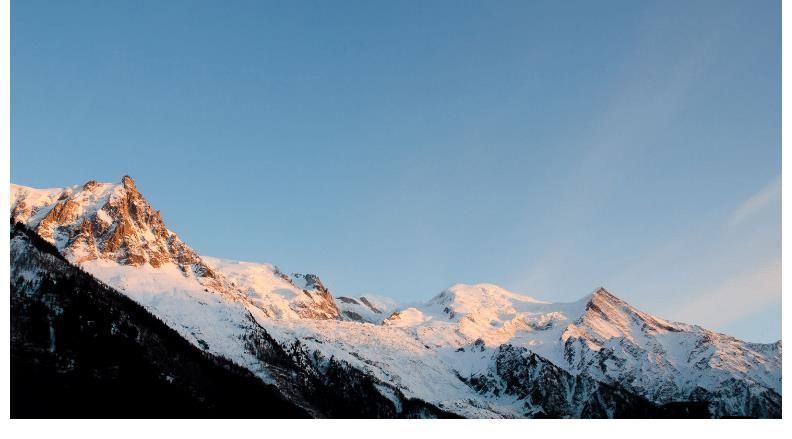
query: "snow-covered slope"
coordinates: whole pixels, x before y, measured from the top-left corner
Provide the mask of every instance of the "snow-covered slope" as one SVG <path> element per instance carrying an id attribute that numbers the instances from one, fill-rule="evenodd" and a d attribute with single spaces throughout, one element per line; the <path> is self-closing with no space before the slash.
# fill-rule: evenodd
<path id="1" fill-rule="evenodd" d="M 302 318 L 335 319 L 339 314 L 332 297 L 316 275 L 295 273 L 290 276 L 282 272 L 272 264 L 235 261 L 204 256 L 201 258 L 210 266 L 230 280 L 233 286 L 241 289 L 251 302 L 268 316 L 276 319 L 291 318 Z"/>
<path id="2" fill-rule="evenodd" d="M 316 275 L 285 274 L 270 264 L 242 262 L 200 256 L 164 225 L 160 215 L 140 194 L 131 178 L 125 176 L 120 184 L 89 182 L 82 186 L 41 190 L 11 185 L 11 218 L 34 230 L 71 261 L 149 309 L 196 346 L 235 361 L 268 382 L 287 388 L 292 387 L 289 377 L 262 354 L 259 341 L 269 336 L 285 352 L 300 353 L 296 362 L 327 379 L 338 362 L 373 381 L 378 393 L 398 406 L 411 397 L 451 413 L 474 417 L 655 415 L 659 406 L 674 402 L 703 402 L 713 415 L 780 416 L 781 345 L 748 343 L 692 325 L 670 322 L 637 310 L 601 288 L 574 303 L 548 303 L 489 284 L 453 286 L 422 305 L 399 309 L 394 302 L 371 296 L 334 298 Z M 524 382 L 539 379 L 541 384 Z"/>

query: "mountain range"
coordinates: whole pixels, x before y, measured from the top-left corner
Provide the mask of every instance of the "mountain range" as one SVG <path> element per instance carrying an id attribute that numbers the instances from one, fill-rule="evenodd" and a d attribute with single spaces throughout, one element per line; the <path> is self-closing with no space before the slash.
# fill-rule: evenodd
<path id="1" fill-rule="evenodd" d="M 572 303 L 550 303 L 490 284 L 455 285 L 422 303 L 408 308 L 386 298 L 335 296 L 315 274 L 285 273 L 273 264 L 236 261 L 200 255 L 171 231 L 127 175 L 118 183 L 89 182 L 68 188 L 43 189 L 11 185 L 12 414 L 18 417 L 64 416 L 297 417 L 568 417 L 781 417 L 781 341 L 769 344 L 750 343 L 694 325 L 669 321 L 637 309 L 601 287 Z M 96 400 L 118 398 L 120 394 L 101 390 L 115 386 L 134 396 L 136 387 L 161 401 L 182 401 L 180 412 L 167 411 L 165 403 L 125 412 L 125 404 L 97 404 Z M 37 400 L 67 401 L 83 397 L 81 406 L 55 405 L 44 410 Z"/>

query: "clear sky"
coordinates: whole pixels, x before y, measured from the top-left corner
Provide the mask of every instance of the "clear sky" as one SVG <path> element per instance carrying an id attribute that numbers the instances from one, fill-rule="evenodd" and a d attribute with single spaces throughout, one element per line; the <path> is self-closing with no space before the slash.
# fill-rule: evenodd
<path id="1" fill-rule="evenodd" d="M 546 300 L 575 301 L 600 285 L 646 311 L 671 319 L 697 323 L 753 341 L 774 341 L 781 337 L 780 110 L 780 3 L 776 1 L 280 1 L 24 1 L 12 2 L 12 181 L 36 187 L 60 187 L 90 180 L 116 181 L 128 173 L 174 231 L 202 255 L 275 263 L 285 270 L 318 273 L 336 295 L 380 294 L 406 301 L 426 300 L 454 283 L 490 282 Z"/>

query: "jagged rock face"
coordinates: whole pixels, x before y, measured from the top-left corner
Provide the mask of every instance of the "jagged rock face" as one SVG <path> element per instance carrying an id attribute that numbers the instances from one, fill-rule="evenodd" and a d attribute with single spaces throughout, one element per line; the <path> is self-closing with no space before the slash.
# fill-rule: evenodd
<path id="1" fill-rule="evenodd" d="M 79 263 L 96 260 L 105 260 L 128 266 L 138 266 L 149 265 L 155 268 L 174 263 L 183 273 L 199 277 L 209 287 L 225 289 L 224 280 L 213 272 L 192 249 L 182 242 L 180 238 L 166 227 L 159 212 L 152 207 L 137 189 L 133 180 L 126 175 L 120 184 L 98 183 L 92 180 L 83 185 L 63 189 L 56 195 L 57 190 L 34 191 L 24 187 L 12 186 L 11 203 L 13 221 L 23 223 L 32 228 L 43 238 L 53 244 L 72 261 Z"/>
<path id="2" fill-rule="evenodd" d="M 23 195 L 14 199 L 12 193 L 12 219 L 26 224 L 48 241 L 56 245 L 60 251 L 79 262 L 97 259 L 107 259 L 126 265 L 139 266 L 145 264 L 157 267 L 167 263 L 174 263 L 186 271 L 190 270 L 211 276 L 211 271 L 204 267 L 197 254 L 184 244 L 174 233 L 167 229 L 158 211 L 154 210 L 138 191 L 132 179 L 125 175 L 120 185 L 105 184 L 89 181 L 80 188 L 65 188 L 53 204 L 30 205 Z"/>
<path id="3" fill-rule="evenodd" d="M 181 252 L 177 250 L 177 245 L 169 246 L 169 241 L 173 242 L 173 237 L 165 227 L 158 212 L 154 211 L 137 190 L 131 178 L 124 177 L 122 184 L 123 189 L 109 199 L 102 209 L 113 221 L 111 230 L 106 230 L 101 251 L 101 255 L 127 264 L 136 266 L 148 263 L 154 267 L 158 267 L 167 262 L 176 262 L 183 266 L 192 264 L 197 262 L 197 255 L 190 255 L 186 258 L 182 257 Z M 144 238 L 148 235 L 149 239 Z"/>

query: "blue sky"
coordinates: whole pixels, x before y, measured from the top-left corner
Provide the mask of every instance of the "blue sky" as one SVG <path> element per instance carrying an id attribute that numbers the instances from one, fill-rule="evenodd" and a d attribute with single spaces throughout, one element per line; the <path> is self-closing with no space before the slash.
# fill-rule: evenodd
<path id="1" fill-rule="evenodd" d="M 12 3 L 12 182 L 38 187 L 66 186 L 94 179 L 115 182 L 128 173 L 174 231 L 204 255 L 275 263 L 287 271 L 317 272 L 336 295 L 381 294 L 407 301 L 425 300 L 454 283 L 490 282 L 549 301 L 576 300 L 601 285 L 641 308 L 667 318 L 700 324 L 753 341 L 775 341 L 781 334 L 780 113 L 780 3 L 776 1 L 610 1 L 606 2 L 496 1 L 281 1 L 83 1 L 63 2 L 26 0 Z"/>

